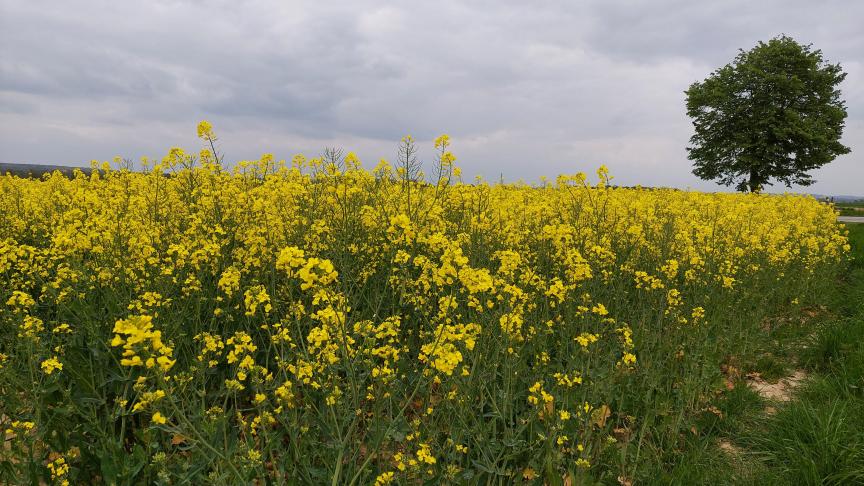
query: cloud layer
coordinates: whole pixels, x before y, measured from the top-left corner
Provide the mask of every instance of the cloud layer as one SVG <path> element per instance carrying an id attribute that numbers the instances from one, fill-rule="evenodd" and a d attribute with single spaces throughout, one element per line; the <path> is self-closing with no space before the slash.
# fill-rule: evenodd
<path id="1" fill-rule="evenodd" d="M 0 0 L 0 161 L 75 164 L 97 159 L 162 155 L 172 145 L 196 148 L 195 125 L 200 118 L 213 121 L 229 160 L 252 159 L 267 151 L 288 159 L 295 153 L 318 154 L 324 146 L 338 145 L 357 152 L 366 163 L 393 157 L 399 137 L 409 133 L 426 142 L 444 131 L 452 136 L 458 161 L 467 175 L 534 181 L 563 172 L 590 171 L 605 162 L 619 183 L 718 189 L 692 175 L 685 149 L 692 130 L 684 108 L 684 89 L 734 57 L 739 50 L 784 32 L 821 50 L 829 61 L 841 63 L 849 76 L 842 87 L 849 111 L 843 142 L 853 151 L 814 173 L 818 182 L 808 192 L 864 195 L 864 32 L 857 22 L 864 17 L 864 3 L 853 1 L 692 2 L 679 0 L 649 2 L 481 1 L 400 2 L 152 1 L 145 2 Z"/>

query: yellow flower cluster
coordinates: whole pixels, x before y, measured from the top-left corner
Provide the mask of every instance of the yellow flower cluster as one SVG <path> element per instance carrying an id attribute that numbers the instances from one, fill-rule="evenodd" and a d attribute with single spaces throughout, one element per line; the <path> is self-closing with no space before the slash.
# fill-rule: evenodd
<path id="1" fill-rule="evenodd" d="M 166 395 L 165 391 L 161 390 L 157 390 L 152 392 L 143 392 L 138 400 L 133 407 L 132 410 L 133 413 L 143 410 L 164 398 Z"/>
<path id="2" fill-rule="evenodd" d="M 41 368 L 46 375 L 50 375 L 56 370 L 63 370 L 63 365 L 56 357 L 52 357 L 43 361 L 40 365 Z"/>
<path id="3" fill-rule="evenodd" d="M 271 311 L 272 307 L 270 303 L 270 298 L 263 285 L 258 285 L 245 291 L 244 296 L 244 302 L 246 311 L 244 315 L 251 316 L 256 314 L 259 306 L 263 307 L 263 311 L 266 315 Z"/>
<path id="4" fill-rule="evenodd" d="M 452 375 L 455 368 L 462 362 L 463 357 L 456 343 L 462 343 L 466 351 L 473 351 L 478 336 L 482 330 L 479 325 L 472 323 L 467 324 L 445 325 L 439 325 L 431 334 L 433 341 L 422 345 L 419 357 L 421 362 L 431 362 L 432 368 L 447 375 Z"/>
<path id="5" fill-rule="evenodd" d="M 47 466 L 50 472 L 51 479 L 61 486 L 68 486 L 70 482 L 66 478 L 69 472 L 70 467 L 65 458 L 61 456 L 54 460 L 49 462 Z"/>
<path id="6" fill-rule="evenodd" d="M 123 346 L 121 365 L 130 367 L 143 366 L 147 368 L 153 368 L 157 365 L 163 371 L 169 371 L 176 361 L 172 359 L 173 349 L 163 343 L 161 330 L 153 330 L 152 317 L 147 315 L 136 315 L 125 319 L 117 320 L 113 328 L 114 336 L 110 345 L 114 347 Z"/>

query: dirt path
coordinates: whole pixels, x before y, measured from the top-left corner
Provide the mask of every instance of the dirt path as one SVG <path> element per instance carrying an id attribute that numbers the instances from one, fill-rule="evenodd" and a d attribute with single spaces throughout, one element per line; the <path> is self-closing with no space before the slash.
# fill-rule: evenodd
<path id="1" fill-rule="evenodd" d="M 748 385 L 761 396 L 765 399 L 774 402 L 784 402 L 790 400 L 794 391 L 808 376 L 807 372 L 803 370 L 797 370 L 791 374 L 781 379 L 774 383 L 765 382 L 758 373 L 753 373 L 747 376 Z"/>

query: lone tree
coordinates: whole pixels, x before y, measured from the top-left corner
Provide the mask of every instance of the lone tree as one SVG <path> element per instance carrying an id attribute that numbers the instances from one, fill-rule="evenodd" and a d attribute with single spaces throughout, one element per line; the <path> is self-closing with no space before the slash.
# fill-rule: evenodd
<path id="1" fill-rule="evenodd" d="M 687 91 L 687 113 L 693 120 L 695 134 L 690 138 L 689 158 L 695 162 L 693 173 L 704 180 L 717 179 L 724 185 L 736 184 L 738 190 L 758 191 L 774 177 L 789 187 L 793 184 L 809 185 L 815 182 L 807 172 L 851 151 L 839 142 L 847 113 L 837 85 L 847 76 L 838 65 L 823 61 L 821 50 L 811 50 L 811 45 L 802 45 L 786 35 L 760 43 L 748 52 L 741 50 L 733 62 L 717 70 L 702 82 L 693 83 Z"/>

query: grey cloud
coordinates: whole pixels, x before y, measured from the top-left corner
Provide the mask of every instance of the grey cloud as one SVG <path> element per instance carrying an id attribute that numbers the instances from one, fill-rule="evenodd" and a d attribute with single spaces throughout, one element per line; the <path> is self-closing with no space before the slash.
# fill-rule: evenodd
<path id="1" fill-rule="evenodd" d="M 684 0 L 668 0 L 659 4 L 655 2 L 599 2 L 592 4 L 593 17 L 597 20 L 587 39 L 593 49 L 627 59 L 651 60 L 666 56 L 701 58 L 712 64 L 725 63 L 741 48 L 747 49 L 757 42 L 784 33 L 798 37 L 801 42 L 815 42 L 817 47 L 830 41 L 832 54 L 842 57 L 857 56 L 864 34 L 849 19 L 864 17 L 864 4 L 852 1 L 829 1 L 816 4 L 806 0 L 768 0 L 757 2 L 742 0 L 719 2 L 695 2 Z"/>
<path id="2" fill-rule="evenodd" d="M 12 94 L 7 94 L 6 92 L 0 91 L 0 112 L 5 113 L 23 115 L 31 115 L 37 113 L 39 109 L 37 104 L 33 103 Z"/>

